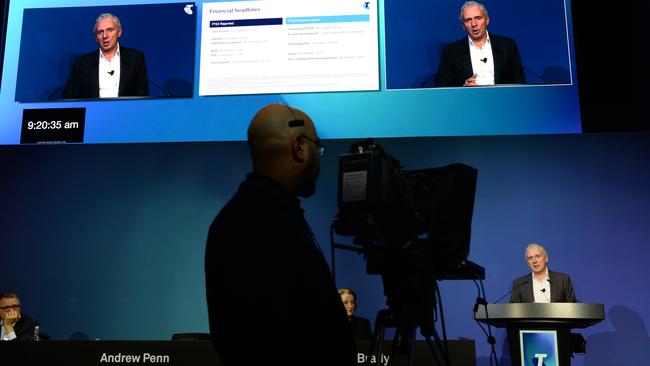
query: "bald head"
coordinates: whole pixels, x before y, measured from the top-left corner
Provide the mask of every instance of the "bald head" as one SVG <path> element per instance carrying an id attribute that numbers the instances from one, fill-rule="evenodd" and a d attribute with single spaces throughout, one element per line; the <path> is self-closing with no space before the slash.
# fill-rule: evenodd
<path id="1" fill-rule="evenodd" d="M 271 104 L 264 107 L 257 112 L 250 124 L 248 130 L 248 139 L 254 172 L 273 178 L 291 191 L 302 196 L 308 196 L 312 194 L 308 186 L 315 186 L 315 181 L 319 170 L 320 162 L 317 152 L 317 146 L 312 146 L 318 139 L 314 125 L 309 116 L 300 110 L 283 104 Z"/>
<path id="2" fill-rule="evenodd" d="M 271 104 L 264 107 L 257 112 L 248 128 L 248 141 L 251 151 L 254 166 L 279 157 L 291 153 L 290 145 L 293 138 L 302 134 L 310 133 L 309 137 L 315 133 L 313 124 L 311 120 L 305 113 L 298 109 L 281 104 Z M 302 123 L 298 122 L 289 123 L 292 121 L 303 121 Z"/>

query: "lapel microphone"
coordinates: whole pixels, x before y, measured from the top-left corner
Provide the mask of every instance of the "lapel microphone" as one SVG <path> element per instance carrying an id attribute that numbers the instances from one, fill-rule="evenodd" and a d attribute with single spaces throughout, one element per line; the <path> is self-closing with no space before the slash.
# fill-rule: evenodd
<path id="1" fill-rule="evenodd" d="M 115 71 L 113 70 L 112 70 L 107 73 L 111 76 L 113 76 L 113 75 Z"/>

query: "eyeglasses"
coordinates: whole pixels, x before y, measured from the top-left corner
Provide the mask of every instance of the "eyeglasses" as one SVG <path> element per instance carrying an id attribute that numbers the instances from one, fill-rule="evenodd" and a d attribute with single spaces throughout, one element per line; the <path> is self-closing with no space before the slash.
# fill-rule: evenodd
<path id="1" fill-rule="evenodd" d="M 314 144 L 318 149 L 319 155 L 322 156 L 324 155 L 325 148 L 320 142 L 320 140 L 314 140 L 307 136 L 303 134 L 299 135 L 302 137 L 303 137 Z"/>
<path id="2" fill-rule="evenodd" d="M 20 305 L 7 305 L 9 306 L 0 307 L 1 310 L 8 311 L 13 309 L 14 310 L 18 310 L 20 307 Z"/>

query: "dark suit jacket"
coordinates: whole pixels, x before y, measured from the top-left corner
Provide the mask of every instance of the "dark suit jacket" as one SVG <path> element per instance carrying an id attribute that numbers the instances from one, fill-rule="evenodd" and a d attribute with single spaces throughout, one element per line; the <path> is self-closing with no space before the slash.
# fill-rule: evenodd
<path id="1" fill-rule="evenodd" d="M 350 324 L 351 324 L 355 339 L 364 340 L 368 340 L 372 338 L 372 333 L 370 323 L 368 319 L 360 317 L 352 316 L 350 319 Z"/>
<path id="2" fill-rule="evenodd" d="M 549 270 L 549 277 L 551 293 L 551 302 L 568 302 L 572 303 L 577 302 L 570 277 L 566 274 Z M 533 303 L 534 301 L 533 287 L 531 275 L 530 273 L 518 278 L 513 281 L 510 303 Z"/>
<path id="3" fill-rule="evenodd" d="M 21 318 L 14 326 L 14 331 L 17 337 L 13 340 L 35 340 L 35 327 L 39 325 L 38 322 L 33 319 L 25 314 L 21 312 Z"/>
<path id="4" fill-rule="evenodd" d="M 465 80 L 473 75 L 468 38 L 464 38 L 449 44 L 444 47 L 435 80 L 435 87 L 456 87 L 463 86 Z M 506 37 L 490 34 L 490 38 L 494 62 L 494 69 L 495 84 L 525 84 L 526 80 L 517 45 L 513 39 Z"/>
<path id="5" fill-rule="evenodd" d="M 99 98 L 99 51 L 96 50 L 85 55 L 78 57 L 74 62 L 73 67 L 66 85 L 62 93 L 63 99 Z M 118 96 L 149 96 L 147 72 L 144 54 L 137 50 L 120 46 L 120 79 Z"/>

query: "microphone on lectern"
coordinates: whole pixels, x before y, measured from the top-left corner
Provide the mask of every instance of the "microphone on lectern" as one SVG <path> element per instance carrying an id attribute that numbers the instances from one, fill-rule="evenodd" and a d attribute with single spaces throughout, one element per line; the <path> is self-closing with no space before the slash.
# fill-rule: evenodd
<path id="1" fill-rule="evenodd" d="M 530 280 L 528 279 L 521 283 L 511 289 L 505 294 L 496 301 L 495 304 L 498 303 L 504 298 L 509 295 L 515 290 L 524 285 L 530 283 Z"/>

